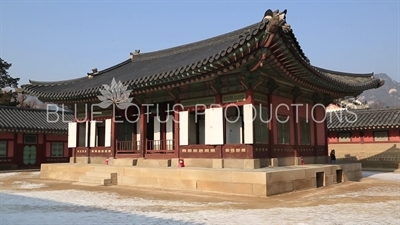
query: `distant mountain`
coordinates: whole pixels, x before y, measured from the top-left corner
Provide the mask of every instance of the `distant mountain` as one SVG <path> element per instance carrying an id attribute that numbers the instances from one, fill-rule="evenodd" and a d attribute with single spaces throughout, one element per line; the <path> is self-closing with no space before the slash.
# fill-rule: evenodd
<path id="1" fill-rule="evenodd" d="M 375 74 L 375 77 L 385 80 L 385 85 L 379 88 L 368 90 L 363 92 L 357 99 L 362 102 L 366 102 L 370 108 L 376 109 L 389 108 L 387 107 L 394 108 L 400 107 L 400 84 L 386 74 L 382 73 L 378 74 Z"/>

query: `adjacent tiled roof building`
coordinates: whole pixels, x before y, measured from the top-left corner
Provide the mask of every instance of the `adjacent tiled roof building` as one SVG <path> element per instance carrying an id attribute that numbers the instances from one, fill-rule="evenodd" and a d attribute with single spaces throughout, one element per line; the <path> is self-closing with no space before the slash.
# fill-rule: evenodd
<path id="1" fill-rule="evenodd" d="M 17 132 L 52 133 L 60 133 L 62 134 L 67 133 L 68 127 L 68 121 L 72 121 L 74 118 L 73 113 L 67 112 L 58 112 L 50 110 L 42 109 L 38 109 L 22 108 L 6 106 L 0 106 L 0 132 Z"/>
<path id="2" fill-rule="evenodd" d="M 328 129 L 330 131 L 353 130 L 359 130 L 386 129 L 391 128 L 400 129 L 400 108 L 396 108 L 394 109 L 389 109 L 375 110 L 369 109 L 355 110 L 351 110 L 337 111 L 327 112 L 326 116 Z"/>

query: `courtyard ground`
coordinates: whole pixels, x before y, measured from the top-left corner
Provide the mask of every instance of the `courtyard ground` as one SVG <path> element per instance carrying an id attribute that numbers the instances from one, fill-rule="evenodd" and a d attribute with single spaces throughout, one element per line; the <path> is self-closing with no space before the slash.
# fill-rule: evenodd
<path id="1" fill-rule="evenodd" d="M 58 224 L 71 224 L 78 225 L 101 224 L 105 225 L 112 224 L 176 224 L 180 225 L 209 224 L 349 224 L 400 224 L 400 173 L 385 173 L 363 172 L 363 179 L 359 182 L 348 182 L 321 188 L 301 191 L 265 198 L 226 195 L 222 194 L 165 190 L 144 188 L 117 186 L 106 187 L 102 186 L 84 186 L 74 185 L 70 182 L 40 179 L 39 172 L 8 172 L 0 174 L 0 224 L 8 225 L 27 224 L 37 225 Z"/>

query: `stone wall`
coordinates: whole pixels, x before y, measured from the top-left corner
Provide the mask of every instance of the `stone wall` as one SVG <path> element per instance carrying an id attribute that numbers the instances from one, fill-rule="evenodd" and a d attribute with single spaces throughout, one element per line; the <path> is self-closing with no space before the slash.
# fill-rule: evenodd
<path id="1" fill-rule="evenodd" d="M 366 143 L 362 144 L 360 143 L 349 144 L 351 143 L 329 144 L 329 152 L 333 149 L 335 149 L 337 160 L 339 162 L 358 162 L 362 163 L 363 168 L 380 168 L 397 169 L 399 165 L 400 161 L 400 141 L 395 143 Z"/>
<path id="2" fill-rule="evenodd" d="M 269 196 L 300 190 L 322 187 L 348 181 L 358 181 L 362 178 L 361 163 L 346 164 L 316 165 L 310 165 L 286 167 L 275 167 L 255 170 L 249 169 L 225 169 L 164 167 L 119 166 L 92 164 L 64 163 L 62 164 L 41 164 L 40 178 L 62 180 L 80 182 L 86 182 L 92 180 L 97 180 L 106 173 L 111 176 L 111 173 L 116 173 L 116 179 L 113 183 L 119 185 L 192 191 L 212 192 L 254 196 L 262 197 Z"/>

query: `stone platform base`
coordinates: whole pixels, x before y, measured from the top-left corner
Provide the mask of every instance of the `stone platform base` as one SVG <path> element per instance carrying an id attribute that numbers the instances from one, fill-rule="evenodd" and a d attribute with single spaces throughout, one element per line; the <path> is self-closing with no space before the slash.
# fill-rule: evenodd
<path id="1" fill-rule="evenodd" d="M 275 158 L 253 159 L 230 159 L 194 158 L 185 158 L 184 161 L 185 167 L 215 168 L 249 169 L 257 169 L 267 167 L 302 165 L 301 157 L 287 157 L 283 158 Z M 179 163 L 179 158 L 165 159 L 156 159 L 134 158 L 116 158 L 118 159 L 108 158 L 108 165 L 123 166 L 132 166 L 155 167 L 178 167 Z M 71 157 L 70 161 L 71 163 L 86 164 L 94 164 L 92 165 L 100 164 L 104 165 L 107 158 L 103 157 L 91 157 L 89 160 L 88 157 L 79 157 L 75 158 Z M 328 163 L 328 156 L 320 156 L 318 157 L 304 157 L 302 161 L 306 164 L 323 164 Z"/>
<path id="2" fill-rule="evenodd" d="M 279 167 L 272 167 L 257 169 L 237 169 L 223 168 L 225 169 L 185 167 L 184 168 L 176 167 L 153 167 L 131 166 L 97 165 L 93 164 L 64 163 L 62 164 L 41 164 L 41 178 L 63 180 L 77 182 L 90 172 L 117 173 L 116 177 L 115 184 L 121 185 L 180 190 L 214 192 L 230 194 L 235 194 L 255 196 L 270 196 L 293 191 L 327 186 L 342 182 L 360 180 L 362 176 L 361 163 L 326 165 L 321 164 Z"/>

